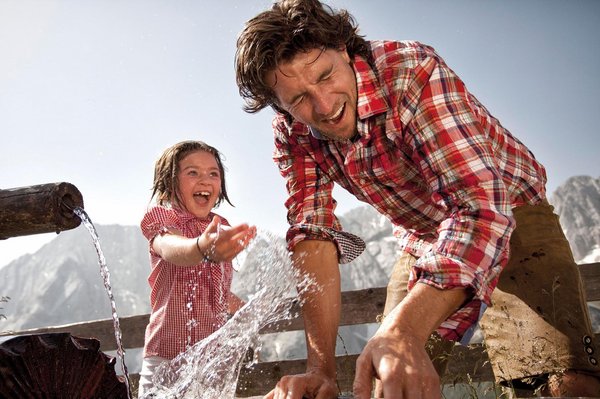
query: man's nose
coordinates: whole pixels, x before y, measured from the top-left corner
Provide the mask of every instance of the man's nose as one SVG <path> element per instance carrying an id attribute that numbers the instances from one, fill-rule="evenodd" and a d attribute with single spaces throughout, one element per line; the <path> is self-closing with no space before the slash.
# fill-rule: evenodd
<path id="1" fill-rule="evenodd" d="M 329 96 L 323 93 L 317 92 L 312 94 L 312 98 L 313 108 L 314 112 L 320 116 L 326 116 L 324 117 L 330 116 L 333 108 L 333 102 Z"/>

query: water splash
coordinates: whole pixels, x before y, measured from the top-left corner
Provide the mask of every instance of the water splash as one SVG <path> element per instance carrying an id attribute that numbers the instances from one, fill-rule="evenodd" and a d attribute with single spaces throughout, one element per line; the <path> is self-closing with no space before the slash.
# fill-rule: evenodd
<path id="1" fill-rule="evenodd" d="M 128 398 L 131 399 L 132 395 L 128 371 L 124 360 L 125 351 L 122 342 L 122 335 L 118 315 L 116 310 L 116 306 L 110 282 L 110 274 L 103 252 L 101 248 L 98 234 L 91 220 L 85 211 L 81 207 L 76 207 L 72 210 L 80 219 L 91 235 L 99 260 L 100 272 L 110 303 L 116 342 L 117 344 L 117 353 L 120 360 L 121 367 L 123 374 L 125 377 L 125 383 L 127 388 Z"/>
<path id="2" fill-rule="evenodd" d="M 259 232 L 247 251 L 257 258 L 245 264 L 256 269 L 249 271 L 255 282 L 254 292 L 243 307 L 221 328 L 169 362 L 164 363 L 158 367 L 153 378 L 154 387 L 147 392 L 145 397 L 176 398 L 225 399 L 235 397 L 237 380 L 248 349 L 253 349 L 255 354 L 260 350 L 259 331 L 267 325 L 294 317 L 291 310 L 294 303 L 299 301 L 298 290 L 303 291 L 313 286 L 309 278 L 299 276 L 297 271 L 293 267 L 285 245 L 278 244 L 274 236 L 266 232 Z"/>

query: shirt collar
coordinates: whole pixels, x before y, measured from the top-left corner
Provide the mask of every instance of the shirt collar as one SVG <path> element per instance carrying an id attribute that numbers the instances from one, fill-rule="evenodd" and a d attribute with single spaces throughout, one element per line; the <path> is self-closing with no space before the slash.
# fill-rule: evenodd
<path id="1" fill-rule="evenodd" d="M 185 224 L 189 223 L 193 221 L 197 221 L 199 220 L 195 215 L 184 209 L 178 206 L 172 206 L 172 208 L 175 212 L 178 218 Z M 207 217 L 206 219 L 201 219 L 204 220 L 209 221 L 211 220 L 213 215 L 211 211 Z"/>
<path id="2" fill-rule="evenodd" d="M 354 59 L 353 67 L 355 71 L 357 86 L 357 118 L 363 120 L 367 118 L 378 114 L 387 112 L 389 108 L 384 92 L 381 87 L 376 74 L 366 60 L 362 57 L 357 55 Z"/>
<path id="3" fill-rule="evenodd" d="M 311 126 L 308 126 L 309 131 L 312 136 L 318 139 L 323 140 L 327 140 L 327 137 L 326 137 L 315 128 Z"/>

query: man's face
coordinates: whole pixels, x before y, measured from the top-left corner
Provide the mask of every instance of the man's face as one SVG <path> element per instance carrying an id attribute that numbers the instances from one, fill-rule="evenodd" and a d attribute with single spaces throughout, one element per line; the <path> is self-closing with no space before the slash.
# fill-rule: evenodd
<path id="1" fill-rule="evenodd" d="M 350 59 L 345 48 L 340 50 L 332 49 L 323 50 L 319 49 L 314 49 L 307 52 L 299 53 L 289 61 L 281 64 L 274 70 L 267 73 L 267 81 L 274 91 L 278 101 L 278 105 L 292 115 L 295 119 L 316 129 L 322 134 L 332 139 L 343 140 L 351 139 L 355 135 L 356 129 L 357 89 L 354 71 L 350 64 Z"/>

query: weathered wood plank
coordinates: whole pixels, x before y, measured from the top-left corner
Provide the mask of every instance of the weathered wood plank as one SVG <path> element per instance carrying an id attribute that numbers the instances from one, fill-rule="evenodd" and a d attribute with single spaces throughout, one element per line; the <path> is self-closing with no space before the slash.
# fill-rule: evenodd
<path id="1" fill-rule="evenodd" d="M 586 293 L 586 298 L 588 302 L 595 301 L 600 301 L 600 263 L 593 263 L 589 264 L 583 264 L 579 265 L 579 269 Z"/>
<path id="2" fill-rule="evenodd" d="M 385 303 L 386 287 L 378 287 L 360 290 L 341 292 L 342 309 L 340 323 L 341 326 L 372 323 L 376 322 L 377 315 L 382 313 Z M 289 331 L 296 331 L 304 329 L 303 320 L 297 303 L 292 306 L 292 314 L 298 315 L 292 319 L 268 325 L 261 330 L 261 334 Z"/>
<path id="3" fill-rule="evenodd" d="M 377 287 L 361 290 L 342 292 L 342 311 L 340 323 L 341 326 L 372 323 L 376 322 L 377 315 L 381 314 L 385 305 L 386 287 Z M 600 301 L 600 263 L 578 265 L 587 295 L 587 301 Z M 295 331 L 304 329 L 299 307 L 296 303 L 292 308 L 292 313 L 300 315 L 292 319 L 284 322 L 274 323 L 265 327 L 261 332 L 262 334 L 286 331 Z"/>
<path id="4" fill-rule="evenodd" d="M 101 350 L 105 352 L 117 349 L 115 333 L 112 319 L 104 319 L 93 321 L 76 323 L 59 326 L 31 329 L 15 332 L 11 331 L 3 332 L 0 336 L 6 336 L 36 334 L 49 333 L 68 332 L 75 336 L 95 338 L 99 340 L 101 344 Z M 125 348 L 138 348 L 143 347 L 145 329 L 149 319 L 149 314 L 132 316 L 120 317 L 119 322 L 122 334 L 123 344 Z"/>
<path id="5" fill-rule="evenodd" d="M 376 316 L 382 312 L 385 300 L 385 287 L 378 287 L 361 290 L 342 292 L 342 310 L 340 326 L 371 323 L 375 322 Z M 103 351 L 116 350 L 116 344 L 112 319 L 106 319 L 89 322 L 76 323 L 60 326 L 32 329 L 15 332 L 3 332 L 0 336 L 32 334 L 52 332 L 69 332 L 75 335 L 85 337 L 95 337 L 101 342 Z M 119 320 L 121 328 L 125 348 L 136 348 L 143 347 L 145 328 L 148 322 L 149 314 L 121 317 Z M 580 265 L 580 270 L 588 301 L 600 301 L 600 263 L 593 263 Z M 260 334 L 289 331 L 303 330 L 303 323 L 302 316 L 298 316 L 288 321 L 271 324 L 262 329 Z M 292 313 L 299 314 L 299 309 L 298 305 L 293 305 Z"/>

